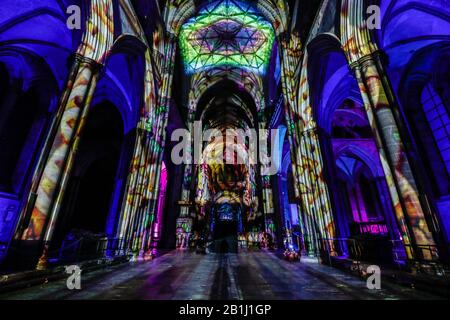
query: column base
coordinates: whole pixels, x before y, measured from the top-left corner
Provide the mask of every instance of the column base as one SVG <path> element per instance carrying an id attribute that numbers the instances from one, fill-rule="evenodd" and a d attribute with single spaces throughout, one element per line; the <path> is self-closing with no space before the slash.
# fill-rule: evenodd
<path id="1" fill-rule="evenodd" d="M 45 250 L 42 256 L 40 257 L 38 262 L 36 266 L 36 270 L 41 271 L 47 270 L 49 266 L 48 259 L 48 255 L 47 257 L 48 251 L 47 249 L 43 249 Z"/>
<path id="2" fill-rule="evenodd" d="M 35 269 L 38 263 L 43 251 L 43 245 L 42 241 L 38 240 L 13 240 L 9 246 L 8 251 L 4 260 L 0 266 L 0 270 L 7 270 L 19 271 L 30 270 Z"/>

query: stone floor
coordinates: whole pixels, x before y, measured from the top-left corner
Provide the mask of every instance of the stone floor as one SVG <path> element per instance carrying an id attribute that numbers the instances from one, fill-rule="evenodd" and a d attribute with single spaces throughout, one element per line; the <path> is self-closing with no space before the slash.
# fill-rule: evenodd
<path id="1" fill-rule="evenodd" d="M 0 295 L 0 299 L 167 299 L 186 300 L 209 299 L 219 300 L 226 299 L 280 299 L 285 300 L 300 299 L 434 299 L 433 295 L 415 290 L 382 282 L 382 290 L 368 290 L 364 281 L 333 268 L 319 264 L 313 260 L 304 259 L 299 263 L 288 263 L 272 253 L 260 251 L 235 254 L 219 254 L 197 255 L 192 253 L 172 251 L 150 262 L 130 263 L 95 271 L 82 276 L 82 289 L 78 291 L 71 291 L 67 289 L 65 280 L 56 281 L 7 294 Z"/>

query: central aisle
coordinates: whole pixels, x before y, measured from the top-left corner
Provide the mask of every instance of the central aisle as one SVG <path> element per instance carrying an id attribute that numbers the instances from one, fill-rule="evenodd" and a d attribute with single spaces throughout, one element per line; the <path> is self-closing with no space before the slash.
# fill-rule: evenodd
<path id="1" fill-rule="evenodd" d="M 434 298 L 430 295 L 390 284 L 388 290 L 371 291 L 367 289 L 364 281 L 335 269 L 310 260 L 305 260 L 300 263 L 290 263 L 278 258 L 275 254 L 261 251 L 232 254 L 218 254 L 198 255 L 190 253 L 173 251 L 150 262 L 131 263 L 97 271 L 82 275 L 82 291 L 69 291 L 64 280 L 49 283 L 43 286 L 33 287 L 1 296 L 0 299 L 170 299 L 183 300 L 212 299 L 216 300 L 227 299 L 280 299 L 284 300 L 313 299 L 390 299 Z"/>

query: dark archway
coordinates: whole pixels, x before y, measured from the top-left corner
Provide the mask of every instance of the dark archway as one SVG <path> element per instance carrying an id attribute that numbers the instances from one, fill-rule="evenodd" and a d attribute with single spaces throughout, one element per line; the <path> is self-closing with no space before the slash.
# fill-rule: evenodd
<path id="1" fill-rule="evenodd" d="M 14 233 L 19 221 L 21 208 L 31 180 L 52 115 L 52 111 L 55 106 L 58 89 L 47 64 L 35 56 L 11 51 L 12 52 L 0 52 L 0 261 L 6 255 L 7 249 L 18 245 L 13 240 Z M 18 252 L 17 248 L 9 251 L 12 255 Z M 6 263 L 14 263 L 13 258 Z"/>
<path id="2" fill-rule="evenodd" d="M 84 132 L 81 138 L 79 149 L 61 208 L 60 218 L 56 224 L 54 244 L 57 248 L 65 238 L 72 234 L 104 235 L 118 169 L 120 153 L 124 136 L 123 122 L 120 114 L 115 106 L 106 100 L 94 106 L 89 114 Z"/>
<path id="3" fill-rule="evenodd" d="M 87 230 L 96 233 L 103 233 L 105 225 L 106 217 L 109 207 L 113 183 L 116 170 L 117 158 L 117 154 L 112 154 L 96 160 L 89 166 L 84 174 L 80 178 L 79 185 L 79 189 L 75 203 L 74 210 L 74 214 L 71 225 L 73 229 Z"/>
<path id="4" fill-rule="evenodd" d="M 48 85 L 36 82 L 24 87 L 22 80 L 10 78 L 7 67 L 0 62 L 0 174 L 0 191 L 12 194 L 19 195 L 23 192 L 24 185 L 31 170 L 31 165 L 36 154 L 36 148 L 40 142 L 43 130 L 45 128 L 49 118 L 48 110 L 51 108 L 51 95 L 55 92 L 51 89 L 50 80 Z"/>

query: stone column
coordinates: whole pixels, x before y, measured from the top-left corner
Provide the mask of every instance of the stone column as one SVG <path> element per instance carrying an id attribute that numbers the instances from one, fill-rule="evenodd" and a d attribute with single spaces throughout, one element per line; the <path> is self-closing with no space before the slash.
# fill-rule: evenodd
<path id="1" fill-rule="evenodd" d="M 21 237 L 22 240 L 43 240 L 45 248 L 37 269 L 46 269 L 48 248 L 51 240 L 66 186 L 72 167 L 74 159 L 87 116 L 98 78 L 99 65 L 92 60 L 77 55 L 76 62 L 77 66 L 73 83 L 69 80 L 67 96 L 67 100 L 63 99 L 60 106 L 62 111 L 60 120 L 56 125 L 56 134 L 50 142 L 51 147 L 42 172 L 36 180 L 37 189 L 35 202 L 32 206 L 31 218 Z"/>
<path id="2" fill-rule="evenodd" d="M 149 245 L 151 241 L 152 236 L 151 232 L 157 205 L 160 189 L 160 182 L 162 165 L 166 139 L 166 133 L 172 96 L 173 78 L 175 63 L 178 39 L 174 34 L 167 34 L 166 54 L 163 69 L 163 77 L 158 102 L 158 108 L 157 117 L 158 115 L 157 129 L 155 137 L 155 142 L 152 149 L 153 157 L 152 162 L 154 164 L 150 171 L 149 190 L 151 195 L 149 207 L 145 215 L 144 222 L 142 226 L 146 231 L 144 236 L 142 237 L 141 256 L 149 249 Z"/>
<path id="3" fill-rule="evenodd" d="M 433 258 L 429 254 L 418 249 L 417 245 L 435 245 L 433 235 L 428 226 L 423 208 L 419 199 L 419 193 L 399 130 L 393 111 L 387 96 L 389 88 L 385 88 L 382 79 L 382 74 L 377 65 L 376 56 L 378 52 L 364 57 L 352 65 L 366 106 L 366 110 L 375 135 L 395 211 L 405 245 L 411 244 L 413 251 L 408 255 L 421 258 Z"/>
<path id="4" fill-rule="evenodd" d="M 398 240 L 398 237 L 400 233 L 392 207 L 390 203 L 389 195 L 389 191 L 386 184 L 386 179 L 383 177 L 377 177 L 373 179 L 375 180 L 376 190 L 378 193 L 381 201 L 381 205 L 390 235 L 390 239 L 394 240 Z"/>
<path id="5" fill-rule="evenodd" d="M 320 238 L 333 239 L 336 233 L 332 208 L 328 187 L 323 170 L 323 158 L 317 130 L 317 126 L 313 118 L 309 101 L 306 58 L 301 49 L 300 36 L 295 33 L 279 37 L 280 55 L 280 61 L 282 72 L 282 84 L 286 121 L 293 165 L 293 173 L 295 180 L 295 189 L 296 197 L 303 205 L 304 213 L 314 225 L 310 226 L 309 231 L 314 233 L 310 236 L 316 238 L 312 243 L 318 248 Z"/>
<path id="6" fill-rule="evenodd" d="M 195 174 L 195 166 L 199 164 L 195 164 L 195 156 L 194 151 L 196 147 L 195 144 L 199 142 L 201 147 L 203 143 L 195 140 L 199 138 L 203 139 L 202 135 L 196 137 L 194 130 L 195 110 L 189 110 L 188 119 L 188 129 L 190 133 L 190 147 L 189 151 L 191 156 L 191 163 L 186 163 L 184 166 L 184 174 L 183 181 L 181 198 L 181 202 L 185 204 L 191 204 L 191 193 L 192 181 L 196 180 L 195 176 L 192 175 Z M 180 211 L 180 217 L 185 218 L 189 216 L 190 210 L 190 206 L 181 206 Z"/>
<path id="7" fill-rule="evenodd" d="M 166 130 L 171 97 L 172 81 L 177 41 L 175 36 L 170 35 L 164 46 L 165 57 L 161 62 L 162 77 L 157 98 L 147 102 L 148 114 L 139 123 L 134 153 L 124 199 L 118 231 L 118 236 L 125 241 L 126 249 L 133 251 L 133 259 L 140 259 L 145 257 L 152 241 L 152 228 L 158 200 L 160 176 L 166 137 Z M 146 86 L 150 86 L 150 74 L 153 68 L 151 61 L 147 55 L 146 60 L 147 67 Z"/>
<path id="8" fill-rule="evenodd" d="M 21 240 L 23 237 L 25 229 L 29 226 L 29 220 L 37 198 L 37 193 L 41 179 L 55 139 L 63 115 L 69 98 L 70 93 L 71 93 L 80 68 L 80 56 L 75 55 L 75 61 L 73 62 L 71 70 L 68 77 L 68 81 L 59 101 L 59 106 L 53 119 L 44 143 L 43 149 L 40 155 L 32 178 L 32 182 L 27 201 L 21 213 L 17 228 L 15 235 L 15 240 Z"/>
<path id="9" fill-rule="evenodd" d="M 203 128 L 197 128 L 195 125 L 195 114 L 197 105 L 192 105 L 195 98 L 191 97 L 192 92 L 190 95 L 188 119 L 187 119 L 190 138 L 190 150 L 189 148 L 190 156 L 187 157 L 192 161 L 184 165 L 184 172 L 183 177 L 181 198 L 178 203 L 179 207 L 179 216 L 176 223 L 177 227 L 177 237 L 183 237 L 187 238 L 191 233 L 194 222 L 194 218 L 191 213 L 195 205 L 195 199 L 196 195 L 191 194 L 192 185 L 193 181 L 197 181 L 198 171 L 200 168 L 200 164 L 202 156 L 203 144 Z M 204 206 L 199 210 L 204 211 Z M 195 88 L 191 88 L 191 90 L 195 90 Z M 199 219 L 198 215 L 195 219 Z"/>
<path id="10" fill-rule="evenodd" d="M 268 129 L 268 125 L 266 117 L 263 111 L 261 111 L 258 116 L 259 131 L 258 129 L 259 137 L 258 136 L 259 144 L 258 154 L 252 155 L 259 164 L 259 170 L 261 182 L 262 202 L 262 208 L 265 221 L 265 232 L 271 235 L 274 243 L 276 243 L 276 227 L 274 217 L 274 211 L 273 188 L 270 177 L 274 173 L 269 171 L 273 165 L 274 159 L 273 159 L 275 151 L 272 146 L 271 139 L 275 139 Z"/>

